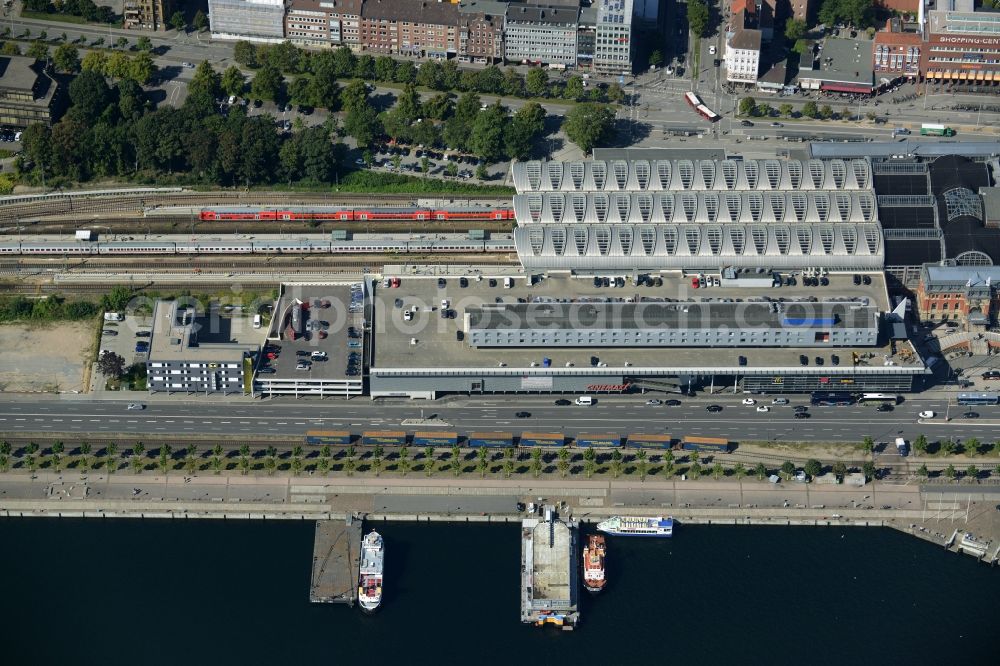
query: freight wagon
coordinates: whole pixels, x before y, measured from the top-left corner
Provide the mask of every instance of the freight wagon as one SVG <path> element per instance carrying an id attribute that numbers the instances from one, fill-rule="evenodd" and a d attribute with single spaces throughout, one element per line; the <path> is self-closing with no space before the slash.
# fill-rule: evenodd
<path id="1" fill-rule="evenodd" d="M 351 433 L 347 431 L 308 431 L 306 434 L 306 445 L 313 445 L 346 446 L 351 443 Z"/>
<path id="2" fill-rule="evenodd" d="M 616 448 L 621 446 L 621 438 L 619 435 L 607 433 L 582 433 L 575 436 L 574 440 L 575 446 L 583 448 Z"/>
<path id="3" fill-rule="evenodd" d="M 708 452 L 729 453 L 731 449 L 731 441 L 724 439 L 718 438 L 691 436 L 682 438 L 681 447 L 684 450 L 703 452 Z"/>
<path id="4" fill-rule="evenodd" d="M 627 440 L 627 446 L 634 448 L 648 448 L 667 449 L 671 448 L 673 440 L 669 434 L 647 434 L 638 433 L 628 435 Z"/>
<path id="5" fill-rule="evenodd" d="M 364 446 L 405 446 L 407 441 L 407 434 L 403 431 L 367 431 L 362 434 L 362 442 Z"/>
<path id="6" fill-rule="evenodd" d="M 474 448 L 484 447 L 491 448 L 501 448 L 513 446 L 513 437 L 512 433 L 506 432 L 473 432 L 468 434 L 467 441 L 468 446 Z"/>
<path id="7" fill-rule="evenodd" d="M 458 441 L 458 434 L 455 432 L 414 432 L 412 436 L 412 442 L 414 446 L 423 447 L 431 446 L 434 447 L 452 447 L 456 445 Z"/>
<path id="8" fill-rule="evenodd" d="M 566 438 L 562 433 L 533 433 L 525 432 L 520 435 L 519 441 L 519 445 L 523 447 L 561 447 L 565 444 Z"/>

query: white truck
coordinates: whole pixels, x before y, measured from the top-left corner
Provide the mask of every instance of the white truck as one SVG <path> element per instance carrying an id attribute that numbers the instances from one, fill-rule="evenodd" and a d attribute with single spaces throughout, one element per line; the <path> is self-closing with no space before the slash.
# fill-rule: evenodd
<path id="1" fill-rule="evenodd" d="M 895 443 L 897 451 L 901 457 L 906 457 L 908 454 L 908 445 L 907 441 L 903 438 L 896 438 Z"/>
<path id="2" fill-rule="evenodd" d="M 96 240 L 96 234 L 91 230 L 75 230 L 75 239 L 78 241 L 92 241 Z"/>

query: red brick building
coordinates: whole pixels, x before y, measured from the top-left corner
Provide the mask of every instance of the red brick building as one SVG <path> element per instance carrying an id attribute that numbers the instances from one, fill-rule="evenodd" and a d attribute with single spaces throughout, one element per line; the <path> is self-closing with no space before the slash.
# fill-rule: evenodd
<path id="1" fill-rule="evenodd" d="M 997 289 L 1000 282 L 1000 267 L 992 266 L 973 267 L 969 266 L 942 266 L 936 265 L 926 265 L 921 269 L 920 280 L 916 293 L 917 306 L 920 318 L 925 321 L 953 321 L 974 326 L 984 326 L 990 323 L 999 304 Z"/>
<path id="2" fill-rule="evenodd" d="M 495 0 L 463 0 L 459 5 L 459 60 L 486 63 L 502 61 L 504 54 L 503 41 L 504 21 L 508 3 Z"/>
<path id="3" fill-rule="evenodd" d="M 916 79 L 921 77 L 921 59 L 923 43 L 919 32 L 905 31 L 903 21 L 897 17 L 887 20 L 885 30 L 876 33 L 873 43 L 873 67 L 877 84 L 884 79 L 891 81 L 901 78 Z"/>
<path id="4" fill-rule="evenodd" d="M 365 0 L 361 13 L 361 50 L 383 54 L 444 59 L 451 54 L 457 54 L 459 49 L 459 16 L 458 5 L 447 2 L 437 2 L 433 0 Z"/>

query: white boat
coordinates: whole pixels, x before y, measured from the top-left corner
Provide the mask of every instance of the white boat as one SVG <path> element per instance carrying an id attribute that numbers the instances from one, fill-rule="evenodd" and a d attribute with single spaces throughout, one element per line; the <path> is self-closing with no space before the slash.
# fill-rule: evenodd
<path id="1" fill-rule="evenodd" d="M 652 537 L 671 537 L 673 529 L 673 517 L 630 517 L 614 516 L 598 524 L 597 529 L 608 534 L 619 536 Z"/>
<path id="2" fill-rule="evenodd" d="M 373 530 L 363 538 L 362 544 L 359 579 L 358 600 L 363 612 L 372 613 L 378 609 L 381 603 L 384 565 L 384 542 L 382 536 Z"/>

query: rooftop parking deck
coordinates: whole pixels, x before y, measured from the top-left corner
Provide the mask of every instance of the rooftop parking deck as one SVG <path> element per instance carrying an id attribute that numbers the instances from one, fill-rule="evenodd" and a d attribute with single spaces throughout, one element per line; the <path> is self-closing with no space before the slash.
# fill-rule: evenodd
<path id="1" fill-rule="evenodd" d="M 624 287 L 594 287 L 594 278 L 575 278 L 563 275 L 531 278 L 520 276 L 511 278 L 512 286 L 506 289 L 504 277 L 485 273 L 469 278 L 399 275 L 399 287 L 376 287 L 373 299 L 373 375 L 413 372 L 452 373 L 542 372 L 543 357 L 550 359 L 546 373 L 581 374 L 618 368 L 630 374 L 657 374 L 669 371 L 754 373 L 785 369 L 795 372 L 814 371 L 820 363 L 829 374 L 854 372 L 853 353 L 857 352 L 860 366 L 893 372 L 922 370 L 923 364 L 908 342 L 897 343 L 881 342 L 879 346 L 778 348 L 713 346 L 710 353 L 700 347 L 616 347 L 612 345 L 588 347 L 471 347 L 464 330 L 466 313 L 490 304 L 523 305 L 537 299 L 565 302 L 659 298 L 701 307 L 703 303 L 732 301 L 727 307 L 747 304 L 751 299 L 822 300 L 849 299 L 866 302 L 881 313 L 890 309 L 883 275 L 876 273 L 864 274 L 871 284 L 854 284 L 853 274 L 828 275 L 829 286 L 807 287 L 799 274 L 796 286 L 768 287 L 717 287 L 692 289 L 690 276 L 675 272 L 661 274 L 661 286 L 636 286 L 626 279 Z M 444 300 L 447 317 L 441 315 Z M 412 312 L 409 322 L 403 313 Z"/>

